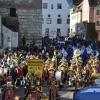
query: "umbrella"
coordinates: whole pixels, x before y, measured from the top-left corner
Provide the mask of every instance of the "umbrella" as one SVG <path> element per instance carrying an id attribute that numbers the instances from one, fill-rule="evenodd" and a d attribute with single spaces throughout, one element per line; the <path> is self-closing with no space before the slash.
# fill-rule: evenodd
<path id="1" fill-rule="evenodd" d="M 100 87 L 91 87 L 83 89 L 82 90 L 78 92 L 75 98 L 75 100 L 100 100 Z"/>

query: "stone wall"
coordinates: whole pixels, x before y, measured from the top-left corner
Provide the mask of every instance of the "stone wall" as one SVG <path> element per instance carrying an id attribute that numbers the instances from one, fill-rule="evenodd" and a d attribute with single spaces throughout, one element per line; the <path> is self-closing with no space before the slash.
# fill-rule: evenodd
<path id="1" fill-rule="evenodd" d="M 42 7 L 42 0 L 0 0 L 0 7 L 4 7 L 9 8 L 10 7 L 14 7 L 19 9 L 20 8 L 24 8 L 22 9 L 26 8 L 29 9 L 30 8 L 41 9 Z"/>
<path id="2" fill-rule="evenodd" d="M 42 14 L 41 9 L 39 10 L 40 9 L 36 10 L 37 9 L 33 10 L 35 9 L 31 10 L 24 10 L 26 9 L 23 10 L 19 9 L 18 12 L 19 26 L 19 32 L 22 34 L 21 37 L 24 35 L 27 41 L 27 43 L 31 42 L 31 44 L 34 38 L 36 42 L 36 43 L 40 43 L 41 41 L 42 33 L 41 35 L 42 27 Z"/>
<path id="3" fill-rule="evenodd" d="M 21 39 L 22 41 L 22 36 L 24 35 L 26 39 L 26 42 L 29 43 L 33 41 L 33 38 L 37 44 L 43 43 L 42 42 L 42 0 L 0 0 L 0 15 L 3 17 L 9 17 L 10 15 L 10 8 L 16 8 L 17 18 L 18 16 L 19 30 L 19 36 L 20 40 L 19 38 L 20 41 L 18 42 L 22 42 Z"/>
<path id="4" fill-rule="evenodd" d="M 1 27 L 1 15 L 0 17 L 0 48 L 2 45 L 2 38 Z"/>

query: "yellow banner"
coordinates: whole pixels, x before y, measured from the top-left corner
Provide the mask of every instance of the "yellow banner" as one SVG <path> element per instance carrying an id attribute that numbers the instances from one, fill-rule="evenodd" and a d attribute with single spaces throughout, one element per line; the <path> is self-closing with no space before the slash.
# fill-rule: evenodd
<path id="1" fill-rule="evenodd" d="M 31 59 L 27 61 L 28 67 L 28 72 L 29 74 L 33 74 L 37 77 L 41 78 L 42 76 L 44 64 L 44 61 L 43 60 L 39 60 L 38 58 L 38 60 L 34 59 Z"/>
<path id="2" fill-rule="evenodd" d="M 39 67 L 40 66 L 44 66 L 44 61 L 42 60 L 31 59 L 27 61 L 28 66 L 35 66 Z"/>

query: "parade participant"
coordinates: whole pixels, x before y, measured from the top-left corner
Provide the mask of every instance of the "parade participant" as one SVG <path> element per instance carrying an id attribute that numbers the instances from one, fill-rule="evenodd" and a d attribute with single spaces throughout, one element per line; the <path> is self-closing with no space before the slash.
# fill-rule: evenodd
<path id="1" fill-rule="evenodd" d="M 54 53 L 53 58 L 52 56 L 51 62 L 53 65 L 54 69 L 57 69 L 57 51 L 55 49 Z"/>
<path id="2" fill-rule="evenodd" d="M 60 84 L 62 80 L 62 73 L 60 69 L 58 69 L 55 73 L 55 77 L 57 82 L 57 86 L 60 87 Z"/>
<path id="3" fill-rule="evenodd" d="M 92 68 L 92 72 L 91 77 L 96 78 L 98 75 L 97 70 L 97 66 L 95 62 L 96 61 L 93 61 Z"/>
<path id="4" fill-rule="evenodd" d="M 61 80 L 61 84 L 64 84 L 65 83 L 67 79 L 67 74 L 66 76 L 68 69 L 68 64 L 64 58 L 60 61 L 61 63 L 58 67 L 59 70 L 61 70 L 61 78 L 62 76 Z"/>
<path id="5" fill-rule="evenodd" d="M 48 67 L 49 69 L 49 64 L 45 64 L 45 66 L 43 70 L 43 77 L 42 75 L 43 79 L 44 83 L 46 80 L 47 82 L 49 78 L 49 74 Z"/>
<path id="6" fill-rule="evenodd" d="M 56 81 L 52 81 L 49 89 L 49 100 L 56 100 L 57 94 L 57 90 Z"/>
<path id="7" fill-rule="evenodd" d="M 68 70 L 67 76 L 68 74 L 68 78 L 67 82 L 69 86 L 73 86 L 74 82 L 73 84 L 74 80 L 73 80 L 76 74 L 76 70 L 75 72 L 73 65 L 71 65 Z"/>
<path id="8" fill-rule="evenodd" d="M 98 58 L 95 59 L 95 60 L 97 71 L 98 74 L 100 74 L 100 62 Z"/>
<path id="9" fill-rule="evenodd" d="M 20 100 L 18 96 L 17 96 L 13 99 L 16 100 Z"/>
<path id="10" fill-rule="evenodd" d="M 14 100 L 14 93 L 13 86 L 11 81 L 10 81 L 8 82 L 7 83 L 7 90 L 6 91 L 4 100 Z"/>
<path id="11" fill-rule="evenodd" d="M 41 98 L 43 95 L 43 87 L 41 85 L 37 85 L 36 88 L 36 100 L 41 100 Z"/>
<path id="12" fill-rule="evenodd" d="M 26 94 L 25 99 L 28 95 L 29 93 L 30 95 L 31 91 L 31 83 L 30 76 L 31 75 L 27 74 L 26 79 L 26 87 L 25 92 Z"/>
<path id="13" fill-rule="evenodd" d="M 76 71 L 79 73 L 81 73 L 82 68 L 82 64 L 83 62 L 81 57 L 79 57 L 78 59 L 77 57 L 76 66 L 77 66 Z"/>
<path id="14" fill-rule="evenodd" d="M 55 74 L 54 63 L 51 63 L 49 69 L 48 68 L 49 74 L 49 81 L 51 81 L 55 78 Z"/>
<path id="15" fill-rule="evenodd" d="M 23 68 L 22 67 L 18 67 L 18 77 L 20 80 L 20 86 L 24 85 L 23 80 Z"/>

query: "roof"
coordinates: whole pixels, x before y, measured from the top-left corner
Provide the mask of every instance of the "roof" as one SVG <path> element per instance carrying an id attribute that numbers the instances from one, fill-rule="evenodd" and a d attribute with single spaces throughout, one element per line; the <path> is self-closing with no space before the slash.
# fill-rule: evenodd
<path id="1" fill-rule="evenodd" d="M 96 2 L 97 0 L 88 0 L 89 2 L 89 6 L 92 7 L 94 6 L 94 1 Z"/>
<path id="2" fill-rule="evenodd" d="M 73 0 L 73 4 L 75 5 L 79 5 L 83 0 Z"/>
<path id="3" fill-rule="evenodd" d="M 88 0 L 90 8 L 91 7 L 93 7 L 99 4 L 100 6 L 100 0 Z M 79 1 L 77 3 L 77 7 L 82 7 L 82 6 L 84 0 L 79 0 L 80 1 L 77 0 L 75 1 Z"/>
<path id="4" fill-rule="evenodd" d="M 28 9 L 32 8 L 37 9 L 42 9 L 42 0 L 7 0 L 3 1 L 5 0 L 0 0 L 0 7 L 13 8 L 14 7 L 20 9 L 18 8 L 25 9 L 25 8 Z"/>
<path id="5" fill-rule="evenodd" d="M 94 6 L 98 5 L 98 2 L 100 2 L 100 0 L 88 0 L 89 1 L 89 5 L 90 7 L 94 7 Z M 100 3 L 99 4 L 100 4 Z"/>

